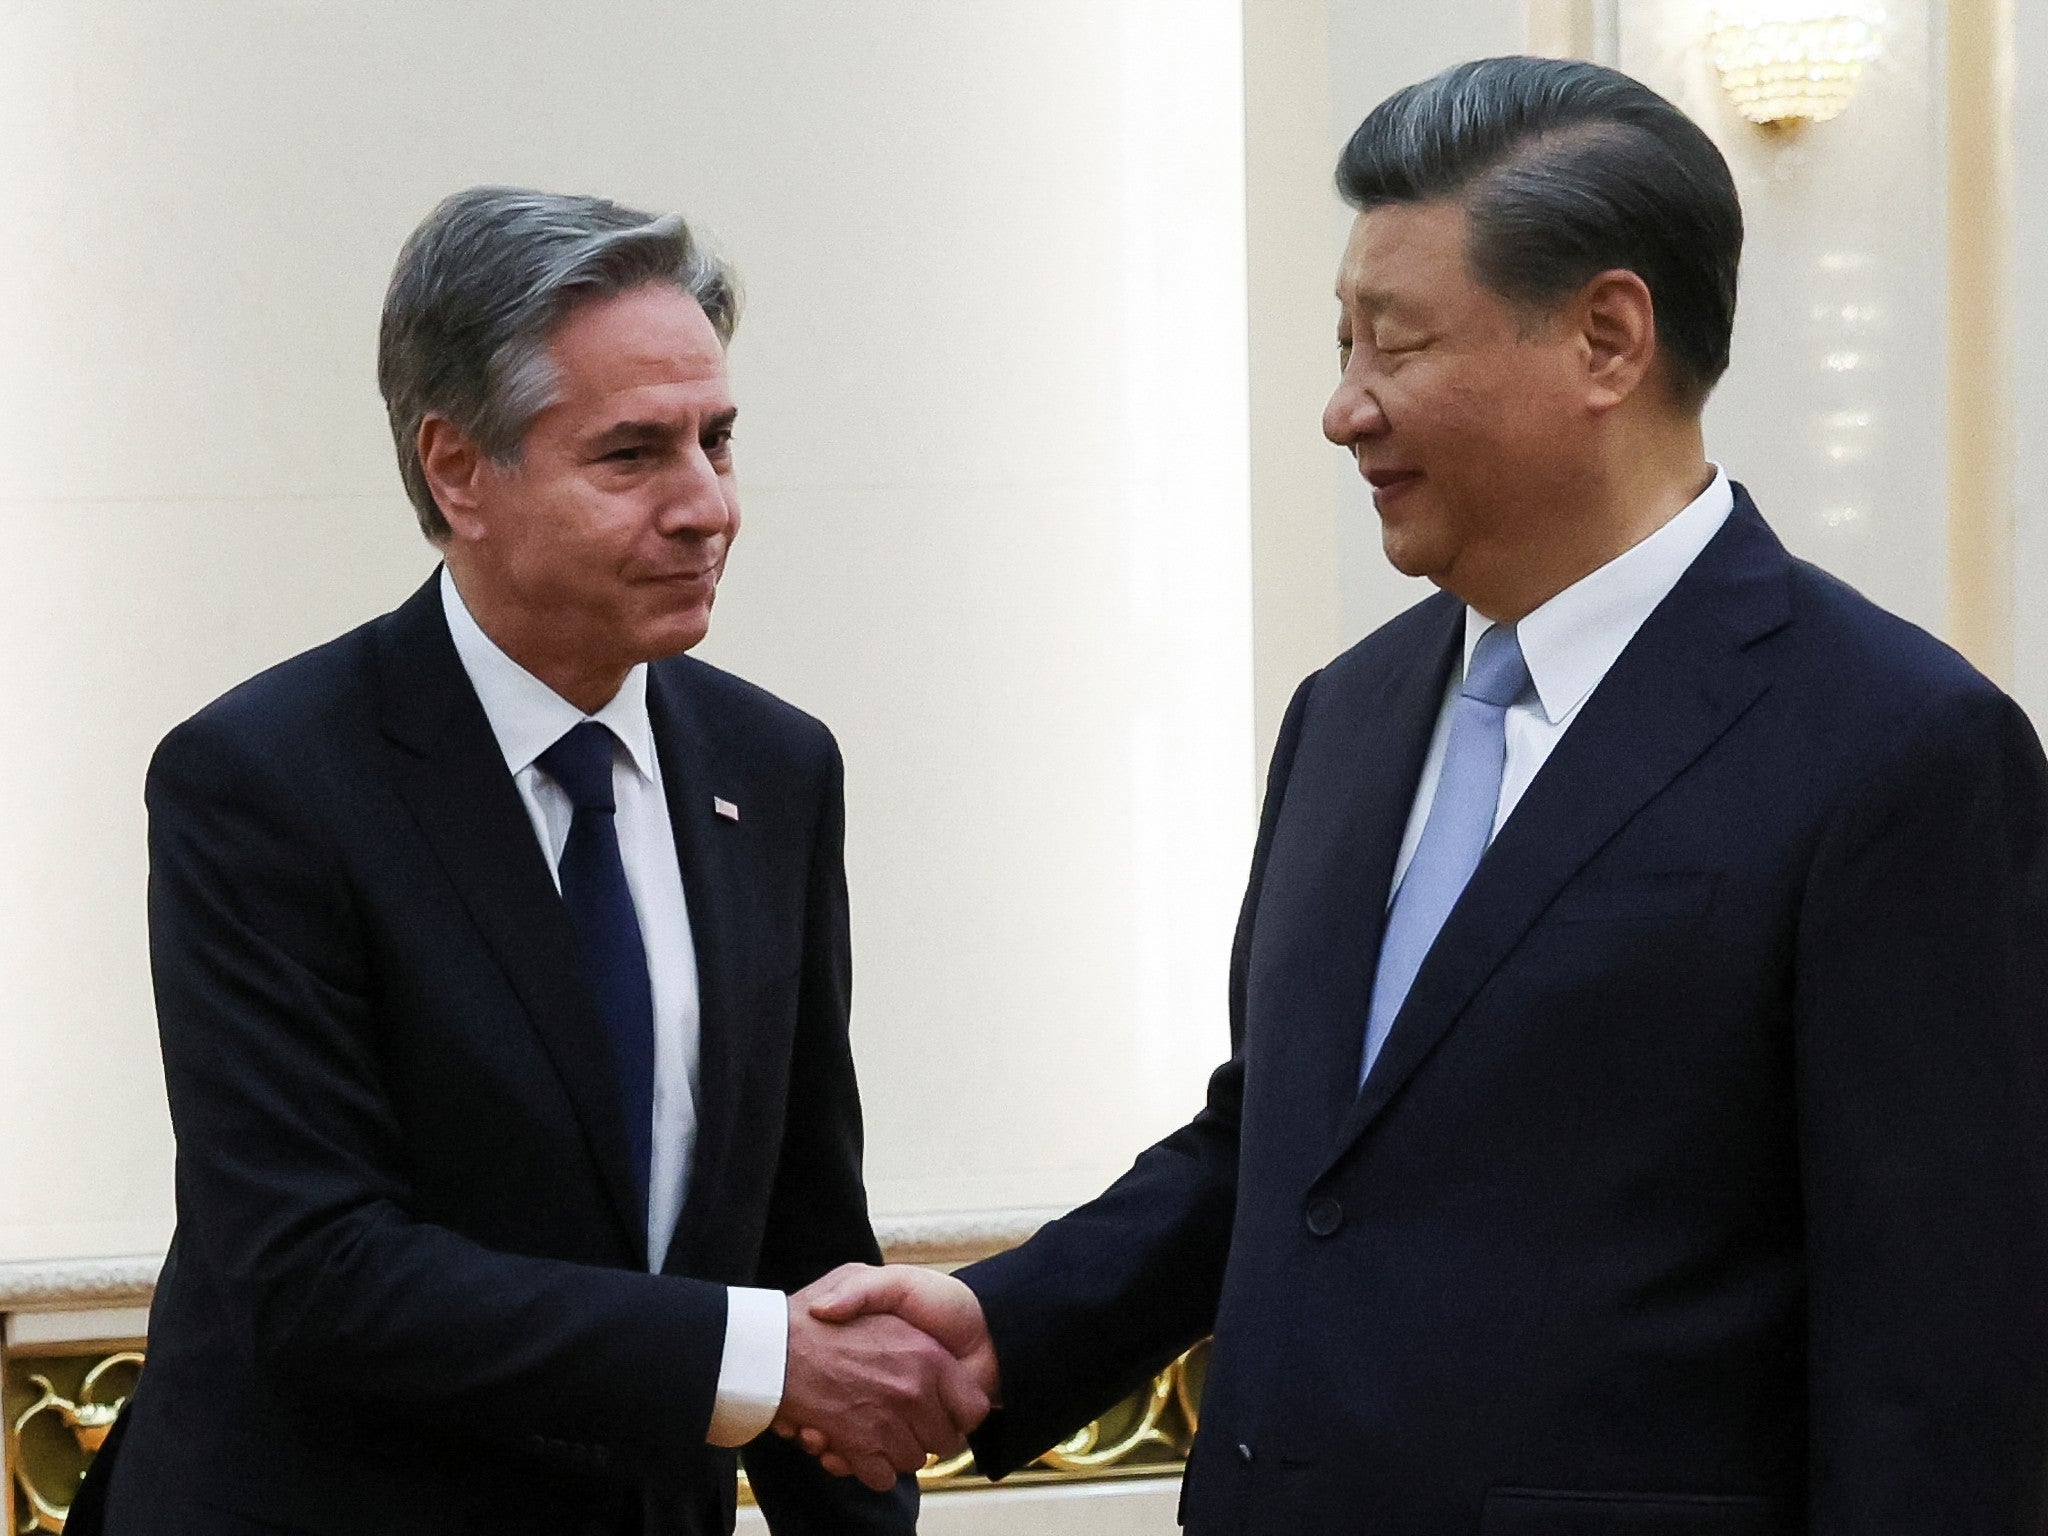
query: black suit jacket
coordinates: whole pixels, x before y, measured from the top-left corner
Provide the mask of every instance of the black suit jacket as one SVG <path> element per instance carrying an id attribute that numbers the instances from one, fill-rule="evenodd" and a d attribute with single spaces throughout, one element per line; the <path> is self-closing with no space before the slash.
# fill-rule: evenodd
<path id="1" fill-rule="evenodd" d="M 601 1022 L 580 971 L 574 933 L 511 777 L 453 647 L 433 580 L 398 611 L 246 683 L 170 733 L 149 770 L 151 951 L 177 1155 L 178 1228 L 155 1297 L 148 1368 L 101 1470 L 110 1536 L 239 1528 L 324 1533 L 718 1533 L 733 1524 L 735 1454 L 706 1447 L 731 1283 L 794 1289 L 840 1262 L 877 1258 L 861 1182 L 861 1126 L 846 1026 L 850 985 L 840 757 L 824 726 L 747 684 L 686 657 L 654 664 L 647 693 L 691 912 L 702 1004 L 699 1131 L 686 1204 L 662 1274 L 650 1276 Z M 879 1499 L 767 1435 L 744 1453 L 761 1502 L 779 1532 L 910 1531 L 915 1487 Z M 714 815 L 714 795 L 740 807 L 738 822 Z"/>
<path id="2" fill-rule="evenodd" d="M 1355 1078 L 1395 856 L 1461 634 L 1461 605 L 1440 594 L 1404 614 L 1303 683 L 1282 726 L 1233 959 L 1233 1058 L 1213 1079 L 1207 1108 L 1099 1199 L 965 1277 L 983 1300 L 1001 1361 L 1004 1409 L 976 1440 L 985 1471 L 1015 1468 L 1213 1327 L 1215 1348 L 1181 1510 L 1189 1531 L 1514 1536 L 2039 1536 L 2048 1522 L 2048 768 L 2022 712 L 1945 647 L 1786 553 L 1741 493 L 1734 515 L 1613 666 L 1499 833 L 1429 955 L 1362 1093 Z"/>

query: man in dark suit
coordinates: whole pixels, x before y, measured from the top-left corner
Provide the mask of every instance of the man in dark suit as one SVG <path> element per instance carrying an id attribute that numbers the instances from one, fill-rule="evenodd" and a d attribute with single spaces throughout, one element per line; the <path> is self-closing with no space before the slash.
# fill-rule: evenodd
<path id="1" fill-rule="evenodd" d="M 948 1353 L 896 1318 L 880 1333 L 828 1328 L 784 1298 L 838 1263 L 878 1258 L 862 1192 L 860 1117 L 846 1027 L 850 986 L 840 756 L 824 726 L 754 687 L 680 654 L 702 638 L 738 518 L 726 360 L 736 289 L 682 225 L 601 201 L 485 187 L 447 200 L 405 246 L 386 302 L 378 366 L 409 493 L 445 567 L 397 611 L 247 682 L 170 733 L 149 770 L 151 952 L 177 1154 L 178 1229 L 155 1296 L 148 1369 L 80 1505 L 77 1530 L 154 1533 L 723 1533 L 733 1526 L 737 1458 L 777 1532 L 911 1531 L 916 1485 L 892 1486 L 987 1406 Z M 836 1481 L 764 1429 L 779 1406 L 839 1422 L 871 1487 Z"/>
<path id="2" fill-rule="evenodd" d="M 1281 726 L 1232 963 L 1233 1059 L 1213 1077 L 1207 1108 L 1095 1201 L 955 1281 L 908 1271 L 849 1271 L 817 1303 L 822 1317 L 893 1309 L 944 1336 L 1002 1402 L 973 1443 L 989 1475 L 1015 1469 L 1213 1328 L 1214 1350 L 1181 1507 L 1189 1531 L 1498 1536 L 2037 1536 L 2048 1527 L 2048 767 L 2018 707 L 1946 647 L 1785 551 L 1745 492 L 1705 459 L 1699 410 L 1727 363 L 1742 221 L 1721 155 L 1680 112 L 1632 80 L 1589 64 L 1506 58 L 1462 66 L 1392 97 L 1352 137 L 1337 177 L 1358 215 L 1339 278 L 1341 378 L 1324 425 L 1372 483 L 1389 559 L 1443 588 L 1303 682 Z"/>

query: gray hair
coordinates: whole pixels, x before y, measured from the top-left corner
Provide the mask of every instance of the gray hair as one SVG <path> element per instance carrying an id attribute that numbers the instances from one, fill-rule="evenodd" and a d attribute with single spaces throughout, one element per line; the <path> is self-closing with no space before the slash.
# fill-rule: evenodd
<path id="1" fill-rule="evenodd" d="M 548 349 L 554 331 L 574 305 L 657 282 L 671 283 L 700 304 L 723 345 L 730 341 L 739 311 L 739 288 L 733 270 L 698 245 L 680 214 L 656 216 L 603 199 L 501 187 L 476 187 L 445 198 L 409 237 L 400 253 L 383 305 L 377 368 L 405 486 L 427 538 L 442 542 L 451 530 L 430 489 L 416 448 L 421 423 L 429 414 L 444 416 L 502 467 L 516 466 L 526 429 L 554 399 L 557 382 Z"/>

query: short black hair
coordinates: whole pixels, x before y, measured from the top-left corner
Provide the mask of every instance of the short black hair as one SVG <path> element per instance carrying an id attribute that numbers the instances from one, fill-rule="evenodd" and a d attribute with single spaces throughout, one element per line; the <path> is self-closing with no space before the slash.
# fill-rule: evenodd
<path id="1" fill-rule="evenodd" d="M 1639 275 L 1652 295 L 1660 349 L 1681 398 L 1699 406 L 1728 367 L 1743 229 L 1739 199 L 1725 159 L 1703 130 L 1664 97 L 1618 71 L 1582 61 L 1503 56 L 1464 63 L 1394 94 L 1374 109 L 1349 139 L 1335 175 L 1341 196 L 1355 209 L 1456 197 L 1469 216 L 1468 258 L 1478 279 L 1509 301 L 1535 307 L 1559 303 L 1601 271 L 1624 268 Z"/>

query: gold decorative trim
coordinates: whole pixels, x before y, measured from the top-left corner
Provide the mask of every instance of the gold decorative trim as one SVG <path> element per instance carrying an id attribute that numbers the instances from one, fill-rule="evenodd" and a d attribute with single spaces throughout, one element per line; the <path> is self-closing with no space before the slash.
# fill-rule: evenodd
<path id="1" fill-rule="evenodd" d="M 11 1531 L 16 1536 L 62 1536 L 72 1493 L 133 1388 L 133 1377 L 146 1363 L 141 1348 L 126 1348 L 60 1358 L 27 1357 L 8 1359 L 5 1373 L 6 1425 L 5 1455 L 14 1503 Z M 1088 1424 L 1008 1480 L 1010 1484 L 1068 1483 L 1180 1475 L 1199 1425 L 1199 1406 L 1208 1345 L 1198 1345 L 1112 1410 Z M 971 1452 L 931 1463 L 918 1476 L 927 1491 L 989 1487 L 974 1469 Z M 751 1504 L 751 1492 L 742 1474 L 739 1498 Z M 121 1385 L 119 1396 L 110 1393 L 110 1380 Z"/>
<path id="2" fill-rule="evenodd" d="M 1178 1476 L 1182 1472 L 1199 1424 L 1199 1405 L 1209 1346 L 1205 1340 L 1113 1409 L 1078 1431 L 1006 1481 L 1005 1485 L 1090 1482 L 1111 1479 Z M 975 1470 L 971 1451 L 952 1458 L 931 1460 L 917 1477 L 926 1492 L 991 1486 Z M 754 1502 L 744 1473 L 739 1484 L 742 1504 Z"/>
<path id="3" fill-rule="evenodd" d="M 8 1359 L 4 1376 L 6 1411 L 5 1459 L 11 1518 L 8 1530 L 18 1536 L 63 1534 L 76 1487 L 111 1429 L 145 1360 L 140 1349 L 123 1348 L 71 1357 Z"/>
<path id="4" fill-rule="evenodd" d="M 77 1483 L 107 1434 L 145 1359 L 142 1340 L 103 1338 L 0 1349 L 0 1489 L 7 1494 L 5 1536 L 61 1536 Z M 1134 1394 L 1007 1481 L 1012 1485 L 1179 1475 L 1196 1431 L 1207 1344 L 1191 1351 Z M 7 1313 L 99 1312 L 148 1304 L 162 1260 L 158 1255 L 104 1259 L 0 1264 L 0 1322 Z M 877 1220 L 877 1237 L 889 1261 L 950 1267 L 1014 1247 L 1060 1211 L 1026 1208 Z M 929 1465 L 918 1477 L 925 1489 L 987 1488 L 967 1454 Z M 743 1476 L 740 1497 L 751 1501 Z"/>

